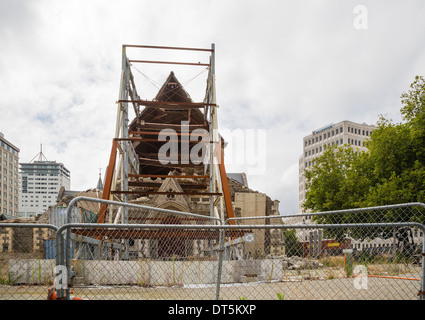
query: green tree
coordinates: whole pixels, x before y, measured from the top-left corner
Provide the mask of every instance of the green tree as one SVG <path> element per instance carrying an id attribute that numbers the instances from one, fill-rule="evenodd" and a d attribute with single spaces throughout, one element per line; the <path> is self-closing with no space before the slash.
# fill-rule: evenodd
<path id="1" fill-rule="evenodd" d="M 403 92 L 401 96 L 403 122 L 395 124 L 381 116 L 367 144 L 368 152 L 356 152 L 351 147 L 343 146 L 326 150 L 322 156 L 318 158 L 313 166 L 305 170 L 307 185 L 306 199 L 303 208 L 315 211 L 327 211 L 413 202 L 425 202 L 425 81 L 423 77 L 417 76 L 407 92 Z M 337 215 L 328 215 L 315 219 L 320 223 L 355 223 L 415 221 L 425 224 L 425 215 L 424 210 L 419 209 L 413 211 L 408 215 L 393 211 L 371 212 L 362 214 L 352 213 Z M 355 237 L 360 238 L 381 236 L 385 238 L 393 235 L 393 230 L 387 229 L 363 230 L 351 230 Z M 342 237 L 346 230 L 339 229 L 328 233 L 337 237 Z M 405 231 L 400 231 L 400 240 Z"/>
<path id="2" fill-rule="evenodd" d="M 311 209 L 314 211 L 327 211 L 345 209 L 356 207 L 356 204 L 360 203 L 364 196 L 364 194 L 370 184 L 371 175 L 368 167 L 367 154 L 364 152 L 357 152 L 353 149 L 345 146 L 327 148 L 321 157 L 317 158 L 315 164 L 304 172 L 306 178 L 307 184 L 306 200 L 303 205 L 305 209 Z"/>
<path id="3" fill-rule="evenodd" d="M 295 229 L 285 229 L 283 230 L 283 234 L 285 241 L 285 254 L 288 256 L 298 256 L 302 254 L 302 252 L 300 244 L 297 238 Z"/>
<path id="4" fill-rule="evenodd" d="M 410 130 L 411 136 L 411 144 L 417 160 L 423 165 L 425 164 L 425 88 L 425 79 L 421 76 L 416 76 L 414 81 L 407 92 L 403 92 L 401 96 L 403 106 L 401 112 L 403 119 Z"/>

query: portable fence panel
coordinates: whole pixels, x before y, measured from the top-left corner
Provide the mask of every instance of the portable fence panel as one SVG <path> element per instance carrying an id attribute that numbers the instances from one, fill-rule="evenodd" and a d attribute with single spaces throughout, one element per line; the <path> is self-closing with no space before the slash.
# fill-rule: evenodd
<path id="1" fill-rule="evenodd" d="M 0 300 L 46 300 L 48 288 L 54 284 L 56 263 L 54 259 L 49 259 L 49 254 L 54 248 L 51 239 L 54 239 L 57 228 L 53 225 L 37 224 L 9 223 L 0 223 Z"/>
<path id="2" fill-rule="evenodd" d="M 277 218 L 273 216 L 263 217 L 245 217 L 230 219 L 227 224 L 232 220 L 239 226 L 248 226 L 254 222 L 265 224 L 264 229 L 255 231 L 251 242 L 232 240 L 235 244 L 227 252 L 237 252 L 245 261 L 241 260 L 242 266 L 247 269 L 241 279 L 241 288 L 262 282 L 282 281 L 284 285 L 279 292 L 264 294 L 266 298 L 277 297 L 284 293 L 285 299 L 412 299 L 423 298 L 423 253 L 424 233 L 423 224 L 425 220 L 424 205 L 420 203 L 314 213 L 299 214 Z M 245 297 L 243 290 L 233 289 L 229 298 L 236 296 Z M 267 234 L 268 227 L 279 222 L 288 227 L 271 229 Z M 273 279 L 271 274 L 283 272 L 279 280 Z M 257 259 L 252 259 L 253 248 L 258 248 Z M 263 295 L 258 294 L 258 299 L 262 299 Z M 265 278 L 264 274 L 269 274 L 269 279 Z M 325 224 L 329 227 L 317 227 Z M 234 258 L 229 253 L 228 259 Z M 334 283 L 332 287 L 325 286 Z"/>
<path id="3" fill-rule="evenodd" d="M 69 247 L 65 259 L 70 275 L 70 283 L 74 294 L 89 299 L 214 299 L 216 295 L 216 287 L 218 271 L 218 254 L 219 230 L 209 230 L 207 226 L 219 224 L 221 220 L 204 215 L 182 212 L 178 202 L 165 201 L 163 208 L 80 197 L 73 200 L 68 207 L 68 221 L 78 221 L 78 216 L 82 225 L 64 230 L 67 239 L 72 239 L 75 250 Z M 101 220 L 105 223 L 95 224 Z M 185 224 L 189 228 L 181 228 Z M 92 228 L 87 226 L 94 223 Z"/>
<path id="4" fill-rule="evenodd" d="M 77 239 L 93 239 L 99 241 L 93 248 L 92 253 L 88 255 L 75 252 L 76 259 L 71 259 L 69 265 L 69 293 L 83 299 L 118 299 L 122 300 L 137 299 L 145 300 L 154 299 L 188 299 L 192 300 L 203 299 L 215 299 L 216 295 L 218 269 L 219 241 L 220 230 L 201 225 L 195 226 L 149 225 L 72 224 L 60 229 L 64 235 L 68 232 Z M 132 250 L 138 254 L 126 254 Z"/>
<path id="5" fill-rule="evenodd" d="M 239 255 L 243 259 L 232 259 L 231 255 L 224 255 L 221 278 L 220 298 L 225 300 L 232 299 L 238 299 L 259 300 L 263 299 L 310 300 L 349 300 L 354 299 L 391 300 L 418 299 L 418 294 L 422 291 L 423 271 L 421 266 L 422 261 L 416 251 L 407 250 L 401 246 L 395 253 L 388 254 L 376 252 L 363 253 L 354 251 L 350 246 L 329 256 L 323 242 L 319 236 L 322 231 L 324 235 L 332 229 L 344 227 L 348 231 L 355 228 L 360 228 L 367 232 L 369 228 L 381 229 L 388 228 L 379 224 L 361 225 L 319 225 L 309 228 L 294 225 L 282 226 L 246 226 L 252 229 L 258 228 L 257 233 L 264 232 L 269 228 L 273 228 L 282 232 L 285 238 L 285 253 L 281 255 L 274 255 L 266 252 L 254 259 L 248 258 L 246 251 L 248 247 L 264 249 L 264 243 L 262 238 L 251 237 L 249 242 L 239 243 L 237 238 L 232 237 L 227 230 L 224 243 L 225 251 L 239 250 Z M 316 247 L 309 251 L 305 243 L 301 243 L 295 235 L 302 232 L 311 235 L 307 244 Z M 391 228 L 399 232 L 409 227 L 421 228 L 421 225 L 402 225 L 392 224 Z"/>

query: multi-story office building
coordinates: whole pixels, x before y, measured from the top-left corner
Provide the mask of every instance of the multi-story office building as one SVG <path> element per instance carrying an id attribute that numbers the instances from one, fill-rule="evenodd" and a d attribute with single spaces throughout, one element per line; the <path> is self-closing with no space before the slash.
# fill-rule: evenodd
<path id="1" fill-rule="evenodd" d="M 52 205 L 55 205 L 59 191 L 62 186 L 68 191 L 70 188 L 70 172 L 62 163 L 58 163 L 55 161 L 42 161 L 32 161 L 29 163 L 20 163 L 21 188 L 19 216 L 24 217 L 28 217 L 43 213 Z"/>
<path id="2" fill-rule="evenodd" d="M 309 135 L 303 138 L 303 153 L 299 159 L 299 211 L 302 212 L 302 205 L 305 199 L 306 191 L 306 180 L 304 174 L 304 170 L 314 164 L 317 157 L 321 156 L 326 148 L 334 146 L 348 145 L 360 151 L 366 151 L 365 142 L 370 136 L 375 126 L 364 124 L 360 124 L 349 121 L 343 121 L 336 124 L 330 124 L 314 131 Z"/>
<path id="3" fill-rule="evenodd" d="M 3 214 L 11 216 L 18 216 L 19 196 L 19 176 L 18 172 L 19 154 L 21 150 L 5 139 L 3 133 L 0 132 L 0 197 L 0 214 Z"/>

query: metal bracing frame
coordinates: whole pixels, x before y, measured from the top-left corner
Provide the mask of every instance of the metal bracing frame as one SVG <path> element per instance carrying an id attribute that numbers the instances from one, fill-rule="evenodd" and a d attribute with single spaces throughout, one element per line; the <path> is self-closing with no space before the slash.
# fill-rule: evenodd
<path id="1" fill-rule="evenodd" d="M 228 219 L 234 217 L 224 164 L 221 140 L 218 131 L 215 77 L 215 45 L 211 44 L 211 49 L 134 45 L 122 45 L 122 60 L 121 79 L 117 112 L 116 130 L 109 163 L 105 178 L 105 186 L 102 198 L 106 200 L 113 200 L 114 194 L 120 193 L 122 202 L 128 202 L 129 186 L 128 180 L 130 176 L 144 174 L 139 172 L 137 155 L 132 145 L 132 141 L 141 138 L 129 137 L 129 103 L 132 103 L 137 119 L 140 113 L 139 106 L 144 106 L 170 108 L 175 107 L 176 103 L 160 103 L 153 101 L 141 100 L 138 94 L 130 67 L 132 63 L 140 63 L 173 64 L 209 67 L 205 97 L 203 103 L 184 103 L 179 107 L 190 108 L 204 108 L 204 117 L 209 126 L 209 135 L 208 161 L 204 161 L 204 176 L 208 176 L 210 191 L 204 194 L 210 195 L 210 216 L 225 220 L 224 211 L 225 205 Z M 198 63 L 166 61 L 130 60 L 127 56 L 126 47 L 171 50 L 182 50 L 211 52 L 209 63 Z M 98 217 L 98 222 L 105 223 L 106 205 L 103 205 Z M 128 213 L 126 209 L 122 213 L 121 223 L 128 223 Z M 120 190 L 116 191 L 118 185 Z"/>

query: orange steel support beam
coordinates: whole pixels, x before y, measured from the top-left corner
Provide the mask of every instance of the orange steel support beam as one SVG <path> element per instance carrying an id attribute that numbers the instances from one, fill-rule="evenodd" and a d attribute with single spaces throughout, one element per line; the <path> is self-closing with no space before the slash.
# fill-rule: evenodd
<path id="1" fill-rule="evenodd" d="M 221 143 L 217 143 L 217 150 L 219 158 L 219 164 L 220 174 L 223 192 L 225 200 L 225 204 L 228 218 L 234 218 L 233 206 L 232 205 L 229 186 L 228 183 L 226 172 L 224 164 L 224 158 L 223 151 L 221 147 Z M 229 220 L 230 224 L 235 224 L 235 220 Z"/>
<path id="2" fill-rule="evenodd" d="M 105 183 L 103 191 L 102 198 L 104 200 L 109 200 L 111 192 L 112 183 L 116 160 L 117 150 L 118 140 L 114 138 L 113 142 L 108 167 L 105 178 Z M 104 223 L 105 219 L 105 215 L 107 206 L 106 204 L 102 204 L 98 215 L 97 223 Z"/>

